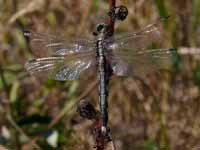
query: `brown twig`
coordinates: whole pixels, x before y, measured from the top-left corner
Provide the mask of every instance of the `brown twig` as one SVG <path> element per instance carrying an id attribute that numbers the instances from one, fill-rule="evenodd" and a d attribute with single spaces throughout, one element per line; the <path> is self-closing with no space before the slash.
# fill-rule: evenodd
<path id="1" fill-rule="evenodd" d="M 110 19 L 110 23 L 111 31 L 111 35 L 115 34 L 114 33 L 115 20 L 111 18 Z M 109 0 L 109 10 L 113 9 L 114 7 L 115 9 L 116 4 L 116 0 Z"/>

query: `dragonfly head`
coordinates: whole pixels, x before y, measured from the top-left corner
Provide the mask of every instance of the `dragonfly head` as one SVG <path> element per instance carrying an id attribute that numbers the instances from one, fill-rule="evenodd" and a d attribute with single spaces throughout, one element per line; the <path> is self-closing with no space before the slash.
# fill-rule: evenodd
<path id="1" fill-rule="evenodd" d="M 96 30 L 97 34 L 104 33 L 107 31 L 109 25 L 108 25 L 104 23 L 99 23 L 98 25 L 97 23 Z"/>
<path id="2" fill-rule="evenodd" d="M 110 25 L 103 23 L 99 23 L 101 24 L 97 24 L 96 28 L 96 32 L 93 32 L 93 35 L 105 38 L 108 36 L 109 36 L 110 30 Z"/>

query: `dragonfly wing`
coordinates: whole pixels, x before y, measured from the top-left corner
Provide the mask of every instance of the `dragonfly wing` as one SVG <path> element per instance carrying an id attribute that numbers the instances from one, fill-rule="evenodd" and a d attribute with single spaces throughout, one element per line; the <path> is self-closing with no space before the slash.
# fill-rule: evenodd
<path id="1" fill-rule="evenodd" d="M 25 68 L 32 74 L 39 77 L 47 77 L 53 79 L 62 81 L 67 80 L 73 80 L 78 79 L 81 73 L 91 67 L 96 65 L 95 56 L 94 50 L 90 52 L 86 53 L 80 53 L 68 55 L 56 55 L 51 57 L 47 57 L 35 59 L 29 61 L 25 64 Z"/>
<path id="2" fill-rule="evenodd" d="M 112 38 L 107 39 L 107 43 L 106 45 L 107 49 L 120 49 L 124 48 L 131 49 L 145 49 L 148 47 L 157 46 L 155 45 L 160 45 L 162 40 L 162 36 L 161 32 L 162 28 L 162 23 L 164 19 L 158 19 L 153 23 L 148 25 L 139 31 L 137 32 L 130 33 L 120 36 L 110 37 Z"/>
<path id="3" fill-rule="evenodd" d="M 30 42 L 30 45 L 32 49 L 33 47 L 33 51 L 36 55 L 43 56 L 47 56 L 51 55 L 58 54 L 62 55 L 64 52 L 64 56 L 67 53 L 72 54 L 70 53 L 82 52 L 86 50 L 91 49 L 95 46 L 94 43 L 94 41 L 86 39 L 79 39 L 71 41 L 66 41 L 64 37 L 58 35 L 48 34 L 39 33 L 35 33 L 31 31 L 25 31 L 24 34 Z"/>
<path id="4" fill-rule="evenodd" d="M 135 75 L 144 76 L 149 73 L 153 71 L 157 71 L 161 69 L 170 69 L 173 63 L 173 58 L 176 54 L 176 49 L 153 49 L 147 50 L 135 51 L 128 49 L 124 49 L 124 51 L 113 51 L 111 56 L 111 64 L 114 74 L 121 76 Z"/>

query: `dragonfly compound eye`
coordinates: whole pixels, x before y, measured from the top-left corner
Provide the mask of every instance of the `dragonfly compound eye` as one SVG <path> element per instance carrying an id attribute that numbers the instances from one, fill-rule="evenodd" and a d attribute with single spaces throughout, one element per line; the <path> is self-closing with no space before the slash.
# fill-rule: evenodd
<path id="1" fill-rule="evenodd" d="M 105 24 L 103 23 L 99 23 L 101 24 L 98 24 L 96 28 L 97 32 L 101 32 L 102 30 L 105 26 Z"/>

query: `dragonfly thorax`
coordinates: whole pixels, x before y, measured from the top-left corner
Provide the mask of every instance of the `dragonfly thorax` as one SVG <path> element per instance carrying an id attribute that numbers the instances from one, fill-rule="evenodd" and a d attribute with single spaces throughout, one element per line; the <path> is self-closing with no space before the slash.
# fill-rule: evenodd
<path id="1" fill-rule="evenodd" d="M 106 32 L 107 30 L 105 24 L 101 29 L 100 31 L 99 29 L 99 33 L 97 37 L 97 52 L 98 56 L 103 56 L 104 55 L 105 45 L 104 47 L 104 42 L 106 38 Z"/>

